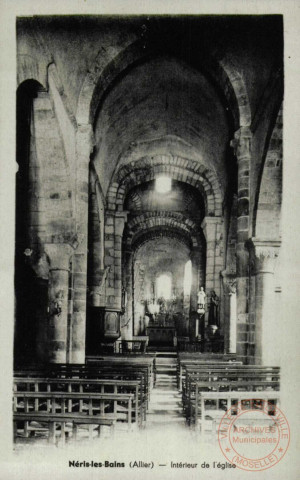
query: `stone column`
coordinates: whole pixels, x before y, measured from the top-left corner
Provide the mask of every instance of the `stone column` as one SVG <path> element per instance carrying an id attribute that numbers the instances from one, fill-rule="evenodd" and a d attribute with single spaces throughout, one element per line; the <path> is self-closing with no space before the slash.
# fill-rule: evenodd
<path id="1" fill-rule="evenodd" d="M 76 134 L 76 228 L 77 234 L 80 239 L 80 243 L 74 256 L 73 266 L 74 282 L 74 291 L 71 346 L 70 359 L 71 363 L 85 363 L 86 314 L 87 271 L 88 227 L 88 204 L 89 182 L 89 166 L 90 156 L 93 146 L 93 134 L 91 125 L 80 125 Z"/>
<path id="2" fill-rule="evenodd" d="M 105 235 L 104 256 L 104 260 L 105 268 L 109 268 L 107 280 L 106 297 L 106 306 L 113 306 L 115 301 L 114 294 L 115 294 L 114 287 L 114 275 L 115 271 L 114 260 L 114 244 L 115 246 L 114 237 L 114 211 L 106 210 L 105 219 L 105 227 L 104 231 Z"/>
<path id="3" fill-rule="evenodd" d="M 133 282 L 132 274 L 132 270 L 133 254 L 130 248 L 125 251 L 124 268 L 124 284 L 126 288 L 126 294 L 127 298 L 126 299 L 125 314 L 121 318 L 121 333 L 122 339 L 128 340 L 132 340 L 133 330 L 133 321 L 132 298 L 132 280 Z"/>
<path id="4" fill-rule="evenodd" d="M 69 278 L 69 273 L 70 257 L 74 251 L 72 246 L 65 243 L 60 244 L 45 244 L 45 251 L 48 256 L 50 262 L 49 275 L 48 300 L 48 330 L 47 334 L 48 354 L 48 361 L 51 363 L 66 363 L 67 359 L 67 338 L 68 334 L 67 330 L 68 322 L 68 300 Z"/>
<path id="5" fill-rule="evenodd" d="M 265 365 L 278 365 L 278 352 L 280 348 L 280 343 L 278 340 L 278 325 L 275 324 L 275 300 L 274 277 L 274 269 L 280 246 L 280 242 L 276 241 L 272 241 L 260 240 L 256 238 L 252 238 L 248 244 L 250 247 L 250 254 L 254 256 L 255 264 L 255 323 L 256 327 L 255 332 L 255 363 Z"/>
<path id="6" fill-rule="evenodd" d="M 90 170 L 90 196 L 89 203 L 89 239 L 88 243 L 89 247 L 88 258 L 88 269 L 89 305 L 93 307 L 104 307 L 106 302 L 105 293 L 106 279 L 108 272 L 104 267 L 104 211 L 103 200 L 98 181 L 95 178 L 95 174 L 91 168 Z"/>
<path id="7" fill-rule="evenodd" d="M 233 290 L 229 293 L 230 303 L 230 307 L 229 305 L 230 310 L 229 325 L 229 353 L 236 353 L 237 341 L 237 311 L 236 290 L 235 286 L 230 289 Z"/>
<path id="8" fill-rule="evenodd" d="M 90 193 L 89 218 L 89 236 L 88 243 L 89 247 L 88 262 L 88 273 L 89 277 L 88 281 L 89 293 L 89 305 L 96 307 L 100 306 L 100 289 L 103 267 L 101 264 L 101 250 L 100 227 L 100 222 L 98 209 L 97 205 L 96 194 L 93 190 Z M 90 188 L 94 188 L 92 185 Z"/>
<path id="9" fill-rule="evenodd" d="M 205 288 L 207 296 L 207 304 L 206 315 L 207 319 L 209 310 L 211 293 L 213 289 L 220 299 L 221 288 L 220 273 L 224 267 L 224 248 L 223 219 L 220 217 L 205 217 L 201 225 L 206 239 L 206 277 Z"/>
<path id="10" fill-rule="evenodd" d="M 113 339 L 119 337 L 121 304 L 122 300 L 122 238 L 125 222 L 127 218 L 127 212 L 107 210 L 106 214 L 105 227 L 105 266 L 110 268 L 108 276 L 108 285 L 106 291 L 106 308 L 104 322 L 104 330 L 106 339 Z"/>
<path id="11" fill-rule="evenodd" d="M 199 334 L 199 317 L 198 314 L 195 320 L 195 338 L 197 338 Z"/>
<path id="12" fill-rule="evenodd" d="M 115 303 L 114 305 L 119 312 L 121 309 L 122 285 L 122 263 L 121 259 L 122 251 L 122 238 L 125 224 L 127 217 L 127 212 L 116 212 L 114 222 L 115 241 L 114 256 L 114 277 L 115 299 Z"/>
<path id="13" fill-rule="evenodd" d="M 48 280 L 43 278 L 37 277 L 36 282 L 37 287 L 36 294 L 37 295 L 36 302 L 37 333 L 36 340 L 36 356 L 38 362 L 47 363 L 48 361 L 48 310 L 47 312 L 48 304 Z"/>
<path id="14" fill-rule="evenodd" d="M 223 327 L 224 335 L 224 342 L 225 352 L 236 353 L 237 347 L 237 315 L 236 292 L 236 275 L 225 271 L 221 273 L 223 280 L 223 286 L 224 298 L 223 307 L 224 323 Z"/>
<path id="15" fill-rule="evenodd" d="M 207 295 L 211 290 L 215 290 L 216 294 L 220 297 L 220 273 L 224 265 L 224 248 L 223 244 L 224 240 L 223 229 L 223 219 L 220 217 L 205 217 L 201 225 L 206 239 L 206 282 L 205 286 Z"/>
<path id="16" fill-rule="evenodd" d="M 250 225 L 249 216 L 250 184 L 251 149 L 252 133 L 249 127 L 242 127 L 235 132 L 234 138 L 231 143 L 237 160 L 238 168 L 238 182 L 237 219 L 237 244 L 236 248 L 237 258 L 237 313 L 238 329 L 237 352 L 241 360 L 246 360 L 247 352 L 247 341 L 243 341 L 241 337 L 245 337 L 245 331 L 247 330 L 248 318 L 248 303 L 249 281 L 248 271 L 249 265 L 249 254 L 245 246 L 245 243 L 249 236 L 249 229 Z M 239 332 L 244 335 L 239 336 Z"/>
<path id="17" fill-rule="evenodd" d="M 201 256 L 199 251 L 193 251 L 190 258 L 192 263 L 192 282 L 190 296 L 190 308 L 191 312 L 196 311 L 197 309 L 197 294 L 201 285 L 199 285 L 200 272 L 201 264 L 201 260 L 200 258 Z"/>

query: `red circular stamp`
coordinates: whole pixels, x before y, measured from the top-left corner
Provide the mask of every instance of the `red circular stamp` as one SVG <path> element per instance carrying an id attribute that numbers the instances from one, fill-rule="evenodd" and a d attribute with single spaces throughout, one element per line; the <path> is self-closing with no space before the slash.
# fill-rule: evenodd
<path id="1" fill-rule="evenodd" d="M 261 471 L 270 468 L 278 463 L 284 456 L 288 448 L 290 440 L 290 430 L 288 422 L 285 416 L 276 404 L 276 400 L 260 399 L 258 394 L 258 398 L 253 399 L 237 400 L 231 403 L 231 407 L 227 410 L 220 423 L 218 429 L 218 439 L 220 447 L 224 455 L 229 462 L 244 470 L 251 471 Z"/>

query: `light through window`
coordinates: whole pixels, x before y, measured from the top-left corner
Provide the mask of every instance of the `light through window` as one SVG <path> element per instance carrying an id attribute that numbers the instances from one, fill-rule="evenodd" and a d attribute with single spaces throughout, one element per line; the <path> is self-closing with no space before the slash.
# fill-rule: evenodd
<path id="1" fill-rule="evenodd" d="M 155 188 L 158 193 L 166 193 L 170 192 L 171 188 L 171 178 L 165 176 L 161 176 L 156 179 Z"/>
<path id="2" fill-rule="evenodd" d="M 192 264 L 191 260 L 188 260 L 185 265 L 184 278 L 183 289 L 184 287 L 184 295 L 190 295 L 192 283 Z"/>
<path id="3" fill-rule="evenodd" d="M 157 278 L 157 285 L 156 283 L 157 291 L 157 296 L 158 298 L 162 297 L 166 300 L 167 300 L 171 299 L 172 285 L 171 277 L 169 275 L 163 274 L 158 277 Z"/>

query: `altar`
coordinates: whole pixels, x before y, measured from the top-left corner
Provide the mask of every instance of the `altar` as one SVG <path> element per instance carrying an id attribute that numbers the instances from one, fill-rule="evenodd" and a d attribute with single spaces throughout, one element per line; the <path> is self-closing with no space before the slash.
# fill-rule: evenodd
<path id="1" fill-rule="evenodd" d="M 149 338 L 149 346 L 174 346 L 174 339 L 176 336 L 176 328 L 173 326 L 165 326 L 153 325 L 149 325 L 147 328 L 146 333 Z"/>

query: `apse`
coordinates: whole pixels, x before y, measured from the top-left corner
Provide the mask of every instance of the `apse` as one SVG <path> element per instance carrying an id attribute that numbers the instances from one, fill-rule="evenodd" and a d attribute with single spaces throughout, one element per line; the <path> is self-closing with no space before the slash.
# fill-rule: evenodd
<path id="1" fill-rule="evenodd" d="M 148 304 L 166 303 L 166 310 L 171 313 L 179 315 L 184 322 L 184 299 L 183 282 L 185 265 L 190 256 L 190 248 L 176 237 L 175 232 L 171 231 L 167 233 L 162 228 L 157 233 L 157 238 L 149 238 L 145 237 L 145 242 L 136 251 L 134 255 L 133 266 L 133 278 L 132 278 L 134 310 L 134 335 L 145 333 L 145 327 L 147 323 L 146 313 Z M 185 321 L 187 324 L 187 317 Z"/>

